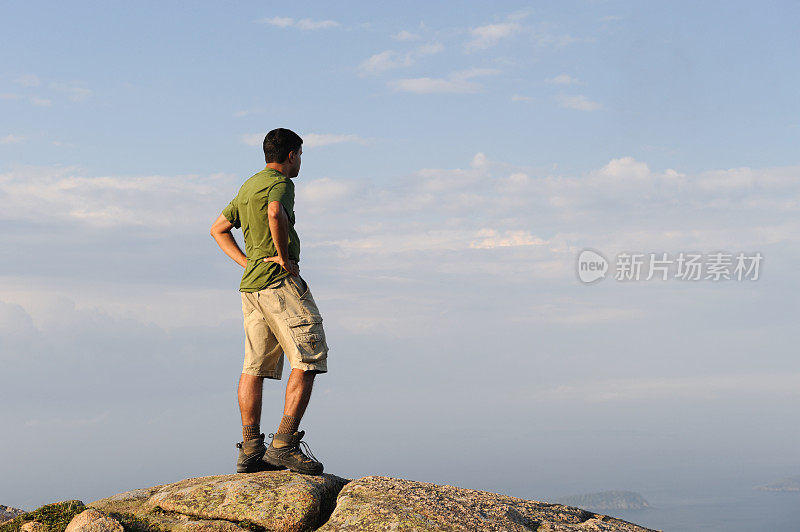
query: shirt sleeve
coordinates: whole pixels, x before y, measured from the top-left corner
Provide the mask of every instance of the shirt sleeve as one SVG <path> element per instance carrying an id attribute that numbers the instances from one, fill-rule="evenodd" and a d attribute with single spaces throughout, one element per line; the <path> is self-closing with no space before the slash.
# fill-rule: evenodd
<path id="1" fill-rule="evenodd" d="M 241 224 L 239 212 L 238 207 L 236 203 L 236 197 L 225 208 L 222 212 L 223 216 L 236 228 L 240 228 Z"/>
<path id="2" fill-rule="evenodd" d="M 272 186 L 268 193 L 267 204 L 278 200 L 284 207 L 289 218 L 291 219 L 293 215 L 294 197 L 294 184 L 291 182 L 279 182 Z"/>

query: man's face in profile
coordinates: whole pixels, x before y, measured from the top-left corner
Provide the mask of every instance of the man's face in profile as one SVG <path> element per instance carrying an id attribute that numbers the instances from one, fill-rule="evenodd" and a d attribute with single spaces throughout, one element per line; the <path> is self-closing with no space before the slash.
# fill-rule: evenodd
<path id="1" fill-rule="evenodd" d="M 290 178 L 296 177 L 299 173 L 300 168 L 301 164 L 302 145 L 297 152 L 290 152 L 290 161 L 291 163 L 289 175 Z"/>

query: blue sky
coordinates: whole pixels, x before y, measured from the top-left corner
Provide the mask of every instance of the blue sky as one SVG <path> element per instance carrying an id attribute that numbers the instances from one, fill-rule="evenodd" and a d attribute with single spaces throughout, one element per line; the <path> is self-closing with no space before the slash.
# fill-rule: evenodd
<path id="1" fill-rule="evenodd" d="M 795 302 L 786 296 L 797 288 L 799 171 L 798 3 L 584 2 L 506 2 L 346 3 L 129 4 L 6 2 L 0 8 L 0 197 L 4 227 L 0 267 L 0 403 L 4 416 L 0 455 L 0 504 L 28 507 L 71 496 L 89 500 L 136 487 L 231 470 L 239 434 L 234 388 L 243 353 L 237 267 L 216 248 L 207 229 L 244 180 L 264 166 L 260 140 L 273 127 L 289 127 L 305 138 L 303 164 L 297 183 L 297 228 L 302 241 L 301 268 L 322 311 L 331 346 L 331 372 L 319 380 L 306 422 L 311 445 L 330 471 L 345 476 L 386 474 L 539 498 L 604 489 L 637 489 L 652 496 L 797 474 L 795 407 L 800 383 Z M 762 252 L 764 269 L 756 282 L 604 282 L 585 287 L 575 277 L 575 256 L 587 246 L 613 258 L 618 252 Z M 266 432 L 279 415 L 283 385 L 267 384 L 263 426 Z M 342 426 L 362 428 L 363 450 L 355 457 L 342 439 Z M 493 464 L 478 459 L 498 436 L 512 453 Z"/>

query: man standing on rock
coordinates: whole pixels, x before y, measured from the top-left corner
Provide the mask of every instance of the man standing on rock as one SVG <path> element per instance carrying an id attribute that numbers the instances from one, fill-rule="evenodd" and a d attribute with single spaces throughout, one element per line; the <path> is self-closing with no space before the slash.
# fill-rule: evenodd
<path id="1" fill-rule="evenodd" d="M 237 472 L 253 472 L 286 468 L 303 474 L 322 474 L 323 468 L 303 442 L 304 431 L 298 431 L 300 422 L 309 401 L 316 373 L 327 372 L 327 346 L 320 313 L 305 280 L 299 274 L 300 241 L 295 229 L 293 178 L 300 172 L 303 139 L 291 130 L 280 128 L 269 132 L 262 143 L 267 167 L 245 181 L 238 193 L 213 224 L 211 234 L 223 252 L 245 269 L 240 285 L 245 331 L 245 349 L 244 364 L 238 387 L 238 398 L 242 422 L 243 441 L 238 444 Z M 267 448 L 260 429 L 263 378 L 281 380 L 284 354 L 292 367 L 286 389 L 283 417 Z M 243 230 L 246 254 L 242 252 L 231 232 L 234 227 Z M 300 449 L 301 442 L 311 458 Z"/>

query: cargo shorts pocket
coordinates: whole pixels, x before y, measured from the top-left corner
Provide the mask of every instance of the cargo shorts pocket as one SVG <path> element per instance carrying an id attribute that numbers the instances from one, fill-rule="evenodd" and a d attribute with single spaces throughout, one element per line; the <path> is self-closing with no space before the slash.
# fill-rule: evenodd
<path id="1" fill-rule="evenodd" d="M 293 316 L 286 319 L 301 357 L 302 362 L 307 363 L 312 363 L 326 359 L 328 348 L 322 323 L 322 316 L 317 314 Z"/>
<path id="2" fill-rule="evenodd" d="M 308 283 L 299 276 L 298 275 L 296 279 L 293 275 L 286 278 L 293 288 L 295 292 L 298 299 L 303 300 L 308 299 L 309 293 L 310 293 Z"/>

